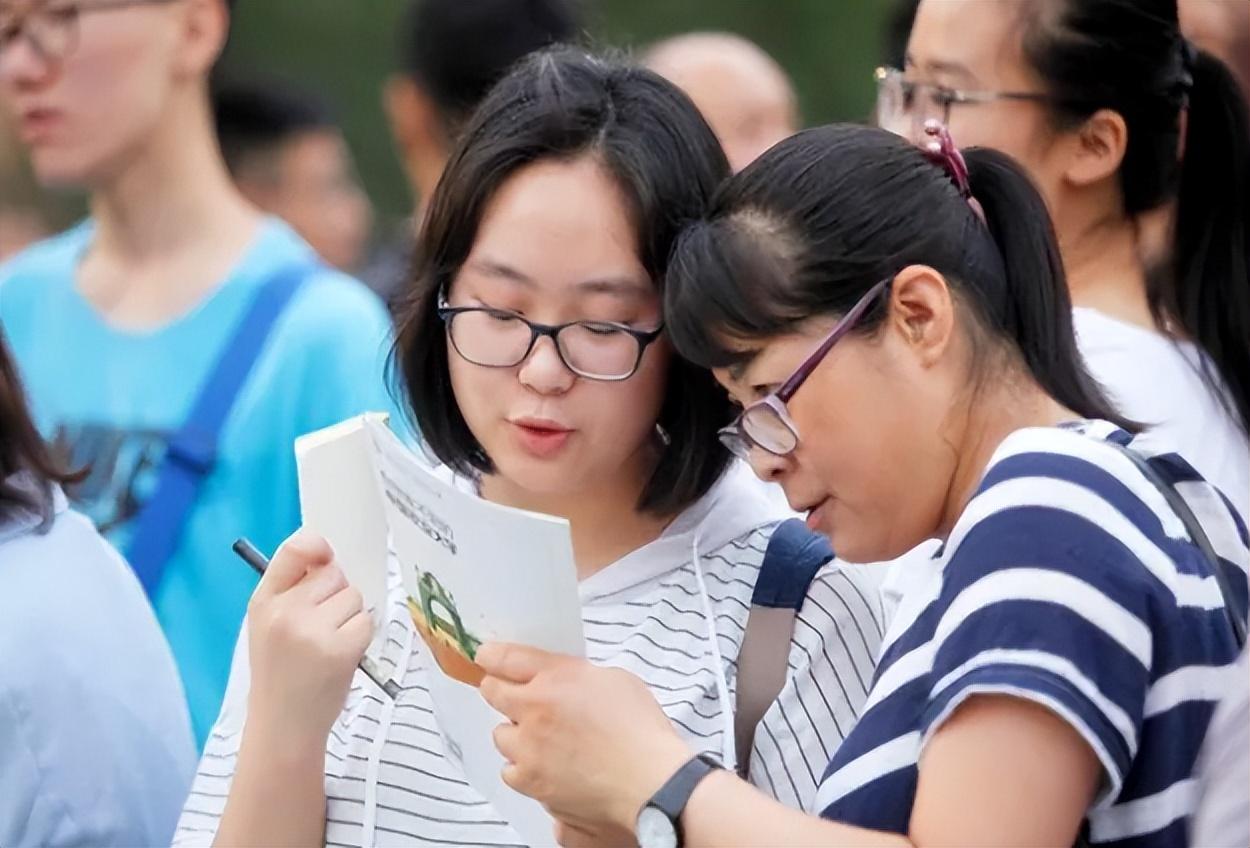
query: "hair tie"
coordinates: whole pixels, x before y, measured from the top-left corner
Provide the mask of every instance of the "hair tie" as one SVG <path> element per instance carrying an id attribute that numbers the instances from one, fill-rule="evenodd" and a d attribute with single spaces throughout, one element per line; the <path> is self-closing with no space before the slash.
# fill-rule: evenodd
<path id="1" fill-rule="evenodd" d="M 943 169 L 951 179 L 958 191 L 981 221 L 985 224 L 986 220 L 983 208 L 972 194 L 966 160 L 956 146 L 947 127 L 935 119 L 930 119 L 925 122 L 924 131 L 927 138 L 921 146 L 922 151 L 929 160 Z"/>

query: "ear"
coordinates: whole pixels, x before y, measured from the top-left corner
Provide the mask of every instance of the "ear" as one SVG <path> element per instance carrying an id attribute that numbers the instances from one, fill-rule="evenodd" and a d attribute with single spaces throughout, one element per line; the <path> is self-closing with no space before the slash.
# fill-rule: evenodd
<path id="1" fill-rule="evenodd" d="M 225 0 L 191 0 L 186 5 L 181 25 L 181 42 L 178 53 L 179 69 L 189 76 L 198 77 L 207 76 L 224 49 L 230 26 L 230 13 Z"/>
<path id="2" fill-rule="evenodd" d="M 406 156 L 415 147 L 425 147 L 438 131 L 437 112 L 427 94 L 415 81 L 404 75 L 396 74 L 388 78 L 383 89 L 383 104 L 396 145 Z"/>
<path id="3" fill-rule="evenodd" d="M 1064 179 L 1074 186 L 1084 187 L 1102 182 L 1114 176 L 1119 170 L 1124 158 L 1128 139 L 1127 125 L 1122 115 L 1113 110 L 1103 109 L 1097 111 L 1072 133 L 1067 166 L 1064 170 Z"/>
<path id="4" fill-rule="evenodd" d="M 949 287 L 944 277 L 934 269 L 927 266 L 914 265 L 906 268 L 895 277 L 890 290 L 890 310 L 886 325 L 887 332 L 910 353 L 922 368 L 930 368 L 941 360 L 951 346 L 955 325 L 954 304 Z"/>

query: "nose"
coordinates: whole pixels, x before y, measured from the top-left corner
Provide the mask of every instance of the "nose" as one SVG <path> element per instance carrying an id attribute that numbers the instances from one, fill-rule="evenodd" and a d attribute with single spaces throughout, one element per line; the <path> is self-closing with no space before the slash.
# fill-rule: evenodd
<path id="1" fill-rule="evenodd" d="M 757 446 L 752 446 L 748 458 L 748 462 L 754 472 L 763 482 L 780 483 L 789 469 L 791 464 L 790 458 L 771 453 Z"/>
<path id="2" fill-rule="evenodd" d="M 545 336 L 539 338 L 527 358 L 520 366 L 518 377 L 521 383 L 541 395 L 562 395 L 571 389 L 578 376 L 565 365 L 559 354 L 554 339 Z"/>
<path id="3" fill-rule="evenodd" d="M 36 47 L 28 33 L 21 31 L 12 42 L 0 48 L 0 93 L 10 94 L 18 90 L 28 89 L 48 80 L 53 71 L 53 63 L 48 61 Z"/>

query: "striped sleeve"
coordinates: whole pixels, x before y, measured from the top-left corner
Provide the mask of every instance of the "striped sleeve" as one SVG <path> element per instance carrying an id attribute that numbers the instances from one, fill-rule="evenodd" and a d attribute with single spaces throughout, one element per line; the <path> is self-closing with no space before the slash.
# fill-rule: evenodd
<path id="1" fill-rule="evenodd" d="M 883 628 L 879 575 L 875 567 L 834 563 L 819 570 L 795 621 L 786 683 L 761 722 L 754 739 L 749 779 L 789 807 L 811 809 L 824 768 L 856 721 L 871 685 Z"/>
<path id="2" fill-rule="evenodd" d="M 248 661 L 247 626 L 245 621 L 236 647 L 222 710 L 208 737 L 189 795 L 179 820 L 173 841 L 174 848 L 207 848 L 212 845 L 226 804 L 235 771 L 246 713 L 246 706 L 250 682 L 250 666 Z"/>
<path id="3" fill-rule="evenodd" d="M 925 742 L 966 699 L 977 694 L 1002 694 L 1026 699 L 1047 707 L 1071 726 L 1098 756 L 1104 771 L 1103 791 L 1116 796 L 1137 753 L 1154 647 L 1149 606 L 1157 590 L 1130 546 L 1150 544 L 1145 538 L 1118 538 L 1106 528 L 1114 522 L 1115 509 L 1099 498 L 1084 502 L 1072 491 L 1040 491 L 1064 486 L 1062 481 L 1035 477 L 1007 480 L 982 492 L 968 508 L 969 522 L 950 555 L 932 647 L 932 686 L 919 728 Z"/>

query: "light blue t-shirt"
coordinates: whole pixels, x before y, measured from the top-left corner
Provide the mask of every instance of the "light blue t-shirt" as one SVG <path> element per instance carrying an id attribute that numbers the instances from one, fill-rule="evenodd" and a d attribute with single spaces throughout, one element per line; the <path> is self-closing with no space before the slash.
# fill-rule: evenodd
<path id="1" fill-rule="evenodd" d="M 195 768 L 195 749 L 185 702 L 171 654 L 134 574 L 84 517 L 68 509 L 64 497 L 57 491 L 53 522 L 40 531 L 41 515 L 9 505 L 0 516 L 0 845 L 10 848 L 29 846 L 168 846 Z"/>
<path id="2" fill-rule="evenodd" d="M 267 555 L 300 523 L 293 439 L 364 411 L 392 409 L 383 371 L 392 336 L 390 318 L 378 298 L 352 278 L 325 268 L 312 274 L 279 317 L 223 428 L 216 465 L 204 482 L 153 601 L 183 677 L 197 739 L 202 744 L 218 712 L 228 676 L 232 651 L 256 575 L 230 551 L 234 539 L 246 535 Z M 95 233 L 90 222 L 39 244 L 0 267 L 0 318 L 23 376 L 38 426 L 73 467 L 91 466 L 88 478 L 70 493 L 75 503 L 123 553 L 136 515 L 153 489 L 168 437 L 183 424 L 193 402 L 258 289 L 273 273 L 297 260 L 312 260 L 312 251 L 285 223 L 266 220 L 252 245 L 227 279 L 189 313 L 154 331 L 134 331 L 112 328 L 77 290 L 74 271 Z"/>

